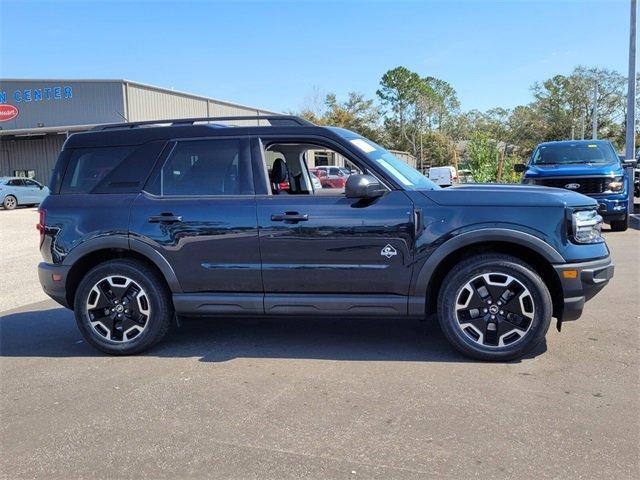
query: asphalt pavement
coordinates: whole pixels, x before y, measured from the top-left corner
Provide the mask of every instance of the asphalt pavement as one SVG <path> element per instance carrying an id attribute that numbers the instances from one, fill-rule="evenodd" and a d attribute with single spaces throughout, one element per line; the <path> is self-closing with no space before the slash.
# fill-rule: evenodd
<path id="1" fill-rule="evenodd" d="M 468 360 L 451 349 L 436 326 L 411 320 L 271 319 L 187 320 L 153 351 L 135 357 L 108 357 L 86 345 L 76 327 L 72 313 L 47 300 L 0 312 L 0 478 L 92 479 L 183 478 L 537 478 L 640 478 L 640 384 L 638 347 L 640 338 L 640 231 L 605 234 L 617 266 L 614 280 L 588 305 L 582 319 L 549 331 L 546 343 L 520 362 L 485 363 Z"/>

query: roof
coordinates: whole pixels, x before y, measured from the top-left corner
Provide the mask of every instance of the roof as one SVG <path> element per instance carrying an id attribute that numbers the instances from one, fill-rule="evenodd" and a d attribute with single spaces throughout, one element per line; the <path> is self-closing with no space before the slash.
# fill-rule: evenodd
<path id="1" fill-rule="evenodd" d="M 71 135 L 66 142 L 66 148 L 98 146 L 108 145 L 113 146 L 138 145 L 152 141 L 167 140 L 182 138 L 190 138 L 224 136 L 235 135 L 241 136 L 248 135 L 263 135 L 267 132 L 276 135 L 282 134 L 287 135 L 304 133 L 310 135 L 319 135 L 332 138 L 339 138 L 340 134 L 329 127 L 310 125 L 299 125 L 295 124 L 268 126 L 234 126 L 227 128 L 222 128 L 215 124 L 190 124 L 178 123 L 174 125 L 161 126 L 153 125 L 145 125 L 140 128 L 111 128 L 87 131 Z"/>
<path id="2" fill-rule="evenodd" d="M 539 146 L 546 145 L 544 146 L 551 145 L 561 145 L 582 144 L 586 144 L 603 143 L 610 144 L 609 140 L 595 139 L 587 139 L 583 140 L 581 139 L 579 140 L 563 140 L 543 142 L 539 144 Z"/>

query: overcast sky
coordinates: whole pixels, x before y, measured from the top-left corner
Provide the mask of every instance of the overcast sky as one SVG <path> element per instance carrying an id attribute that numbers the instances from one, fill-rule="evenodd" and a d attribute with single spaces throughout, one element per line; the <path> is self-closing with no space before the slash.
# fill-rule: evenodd
<path id="1" fill-rule="evenodd" d="M 464 110 L 490 108 L 496 106 L 510 107 L 530 101 L 530 84 L 558 73 L 568 73 L 577 65 L 604 67 L 627 73 L 629 1 L 521 2 L 340 1 L 184 2 L 40 2 L 0 0 L 0 76 L 14 78 L 123 78 L 278 111 L 297 110 L 315 88 L 341 96 L 354 89 L 373 97 L 382 73 L 401 64 L 424 76 L 438 76 L 455 86 Z"/>

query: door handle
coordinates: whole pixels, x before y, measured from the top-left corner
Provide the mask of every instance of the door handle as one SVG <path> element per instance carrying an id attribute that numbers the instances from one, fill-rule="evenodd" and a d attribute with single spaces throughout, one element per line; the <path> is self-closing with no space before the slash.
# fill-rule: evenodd
<path id="1" fill-rule="evenodd" d="M 286 212 L 282 214 L 271 214 L 271 221 L 281 221 L 295 223 L 302 221 L 308 221 L 308 214 L 300 214 L 296 212 Z"/>
<path id="2" fill-rule="evenodd" d="M 182 222 L 182 216 L 177 216 L 170 213 L 162 213 L 162 214 L 148 217 L 148 223 L 177 223 Z"/>

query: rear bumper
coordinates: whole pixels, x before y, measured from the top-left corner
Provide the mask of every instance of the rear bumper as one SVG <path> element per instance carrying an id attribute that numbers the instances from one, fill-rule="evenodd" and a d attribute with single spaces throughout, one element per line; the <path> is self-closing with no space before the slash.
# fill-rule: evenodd
<path id="1" fill-rule="evenodd" d="M 71 308 L 71 306 L 67 304 L 66 292 L 66 285 L 67 275 L 70 269 L 70 266 L 54 265 L 42 262 L 38 266 L 38 275 L 40 283 L 45 293 L 58 303 L 67 308 Z"/>
<path id="2" fill-rule="evenodd" d="M 605 258 L 588 262 L 553 265 L 562 285 L 564 302 L 561 320 L 566 321 L 576 320 L 581 316 L 585 303 L 599 292 L 609 281 L 613 277 L 614 271 L 614 266 L 609 255 Z M 577 274 L 575 278 L 565 278 L 564 272 L 576 270 Z"/>

